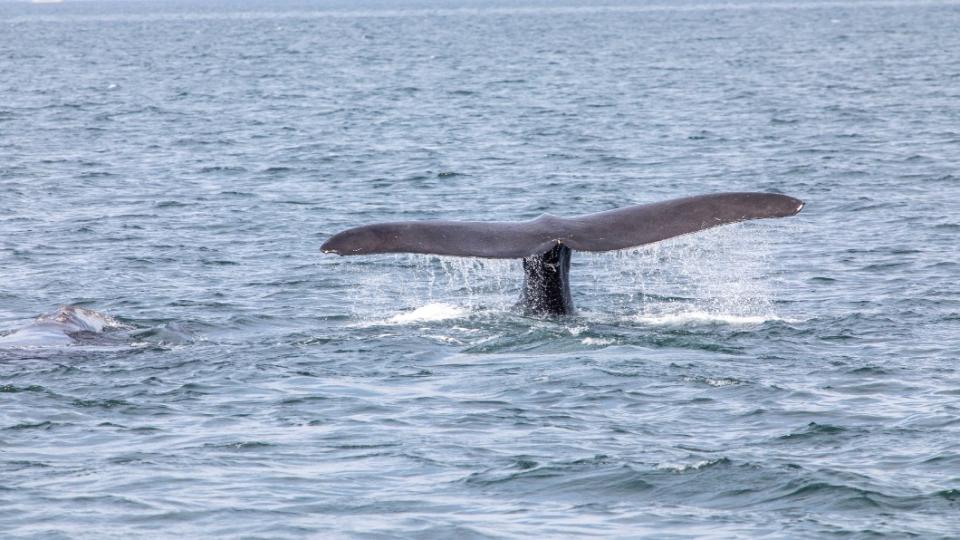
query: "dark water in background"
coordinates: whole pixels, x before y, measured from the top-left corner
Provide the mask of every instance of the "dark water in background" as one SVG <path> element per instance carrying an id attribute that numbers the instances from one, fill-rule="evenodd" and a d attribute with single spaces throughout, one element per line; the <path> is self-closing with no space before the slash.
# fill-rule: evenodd
<path id="1" fill-rule="evenodd" d="M 70 2 L 55 6 L 0 4 L 0 329 L 4 335 L 65 304 L 109 313 L 127 326 L 74 346 L 0 349 L 0 531 L 5 538 L 235 537 L 502 538 L 606 536 L 953 537 L 960 535 L 960 290 L 956 247 L 960 216 L 960 5 L 940 2 L 637 3 L 597 9 L 589 4 L 465 3 L 186 4 Z M 342 228 L 378 220 L 429 218 L 526 219 L 547 211 L 566 216 L 697 193 L 727 190 L 783 191 L 808 201 L 803 214 L 789 220 L 738 225 L 621 254 L 575 255 L 572 276 L 579 316 L 557 322 L 523 318 L 510 311 L 520 277 L 519 264 L 405 256 L 341 258 L 319 254 L 321 241 Z"/>

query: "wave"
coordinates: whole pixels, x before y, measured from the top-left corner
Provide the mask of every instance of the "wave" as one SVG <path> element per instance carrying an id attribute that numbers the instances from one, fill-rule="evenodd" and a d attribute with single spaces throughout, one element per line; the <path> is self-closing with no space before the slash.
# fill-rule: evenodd
<path id="1" fill-rule="evenodd" d="M 679 473 L 685 473 L 699 471 L 714 466 L 728 464 L 731 462 L 726 458 L 716 458 L 718 459 L 703 460 L 692 463 L 659 463 L 655 466 L 657 470 Z"/>

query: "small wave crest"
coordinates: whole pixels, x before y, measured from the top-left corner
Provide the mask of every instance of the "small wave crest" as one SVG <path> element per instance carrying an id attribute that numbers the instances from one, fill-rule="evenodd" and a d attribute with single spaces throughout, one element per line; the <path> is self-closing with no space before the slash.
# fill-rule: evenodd
<path id="1" fill-rule="evenodd" d="M 655 466 L 657 470 L 679 473 L 684 473 L 702 470 L 711 467 L 718 465 L 728 464 L 729 460 L 726 458 L 717 458 L 719 459 L 705 460 L 692 463 L 660 463 Z"/>
<path id="2" fill-rule="evenodd" d="M 590 346 L 601 346 L 610 345 L 616 343 L 616 339 L 607 338 L 603 338 L 587 337 L 581 340 L 582 344 Z"/>

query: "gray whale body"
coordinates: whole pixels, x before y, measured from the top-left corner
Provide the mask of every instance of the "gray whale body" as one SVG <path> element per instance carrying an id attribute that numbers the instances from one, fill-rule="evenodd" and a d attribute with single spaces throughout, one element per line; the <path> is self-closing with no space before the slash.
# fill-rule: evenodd
<path id="1" fill-rule="evenodd" d="M 73 345 L 78 343 L 93 341 L 97 338 L 103 337 L 106 332 L 116 329 L 129 328 L 108 315 L 96 311 L 75 306 L 62 306 L 52 313 L 42 315 L 26 326 L 0 337 L 0 348 L 35 347 L 52 347 Z"/>
<path id="2" fill-rule="evenodd" d="M 623 249 L 656 242 L 726 224 L 755 219 L 785 217 L 797 214 L 805 204 L 798 199 L 780 194 L 748 192 L 732 192 L 693 196 L 569 218 L 562 218 L 546 214 L 530 221 L 518 222 L 418 221 L 376 223 L 349 229 L 333 235 L 321 247 L 322 252 L 349 255 L 389 253 L 412 253 L 485 258 L 522 258 L 525 276 L 520 303 L 525 312 L 540 315 L 562 315 L 574 312 L 569 287 L 569 266 L 572 250 L 600 252 Z"/>

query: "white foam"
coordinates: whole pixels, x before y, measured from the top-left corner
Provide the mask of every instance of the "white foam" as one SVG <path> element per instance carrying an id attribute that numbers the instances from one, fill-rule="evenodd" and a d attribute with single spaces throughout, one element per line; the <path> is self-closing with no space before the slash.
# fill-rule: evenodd
<path id="1" fill-rule="evenodd" d="M 668 471 L 677 473 L 681 473 L 700 470 L 711 465 L 721 462 L 723 459 L 717 459 L 715 460 L 705 460 L 693 463 L 684 464 L 664 463 L 657 464 L 656 469 L 661 470 Z"/>
<path id="2" fill-rule="evenodd" d="M 615 340 L 608 338 L 599 338 L 587 337 L 583 339 L 582 338 L 581 343 L 585 345 L 609 345 L 615 343 Z"/>
<path id="3" fill-rule="evenodd" d="M 704 378 L 703 382 L 711 386 L 718 387 L 722 387 L 741 384 L 741 382 L 735 379 L 727 378 Z"/>
<path id="4" fill-rule="evenodd" d="M 770 321 L 784 320 L 776 315 L 739 315 L 718 313 L 696 310 L 691 311 L 665 314 L 641 314 L 634 317 L 635 321 L 644 324 L 659 326 L 674 326 L 692 324 L 716 324 L 739 325 L 758 325 Z"/>
<path id="5" fill-rule="evenodd" d="M 719 387 L 731 386 L 743 384 L 743 382 L 737 379 L 731 378 L 720 378 L 698 377 L 684 377 L 682 380 L 690 382 L 706 384 L 710 386 Z"/>
<path id="6" fill-rule="evenodd" d="M 408 324 L 418 322 L 438 321 L 459 318 L 464 316 L 469 312 L 461 307 L 450 304 L 440 303 L 432 303 L 420 307 L 410 312 L 401 313 L 389 318 L 386 322 L 390 324 Z"/>
<path id="7" fill-rule="evenodd" d="M 441 335 L 425 334 L 423 337 L 434 340 L 438 342 L 456 345 L 463 345 L 464 342 L 456 338 L 451 336 Z"/>

